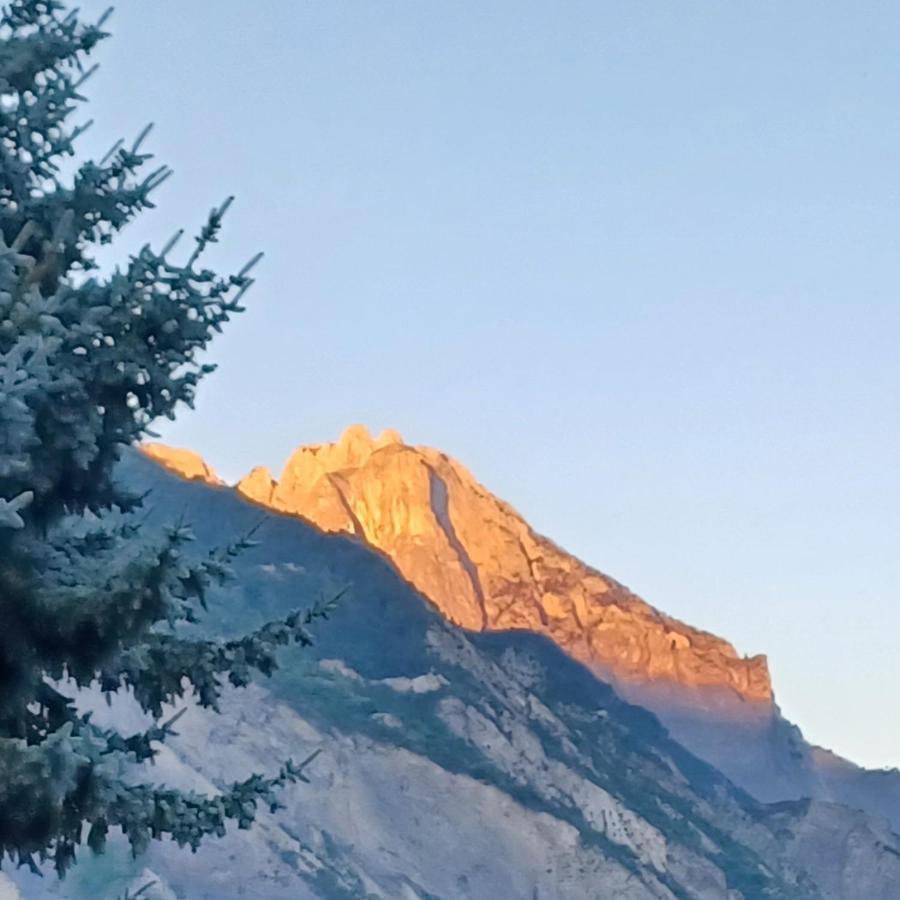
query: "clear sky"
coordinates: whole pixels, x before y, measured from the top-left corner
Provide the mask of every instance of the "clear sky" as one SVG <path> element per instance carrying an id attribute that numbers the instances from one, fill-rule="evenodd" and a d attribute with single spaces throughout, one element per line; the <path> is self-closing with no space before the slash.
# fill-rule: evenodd
<path id="1" fill-rule="evenodd" d="M 122 0 L 110 24 L 115 36 L 97 54 L 102 67 L 88 89 L 95 128 L 82 144 L 90 152 L 155 120 L 152 148 L 176 170 L 153 211 L 118 246 L 120 253 L 146 238 L 161 243 L 179 225 L 195 226 L 226 193 L 238 195 L 216 258 L 239 265 L 258 248 L 266 251 L 249 307 L 210 354 L 221 367 L 200 392 L 198 408 L 161 432 L 167 442 L 195 448 L 229 479 L 262 462 L 277 469 L 298 444 L 335 439 L 349 422 L 400 429 L 409 442 L 438 446 L 456 456 L 540 530 L 671 613 L 731 639 L 742 653 L 768 653 L 780 706 L 812 739 L 869 765 L 900 765 L 900 352 L 900 7 L 894 2 L 610 2 L 325 2 Z"/>

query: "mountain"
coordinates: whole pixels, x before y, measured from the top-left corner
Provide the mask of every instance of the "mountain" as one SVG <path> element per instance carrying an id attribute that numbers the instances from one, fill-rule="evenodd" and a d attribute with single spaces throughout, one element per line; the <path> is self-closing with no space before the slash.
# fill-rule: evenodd
<path id="1" fill-rule="evenodd" d="M 292 454 L 277 481 L 266 468 L 255 468 L 235 486 L 240 495 L 268 509 L 299 516 L 328 532 L 351 534 L 387 556 L 407 580 L 434 603 L 449 621 L 474 631 L 525 629 L 543 634 L 614 687 L 622 698 L 655 712 L 676 739 L 760 800 L 773 801 L 813 797 L 842 803 L 885 816 L 900 830 L 900 773 L 869 772 L 806 742 L 798 728 L 783 718 L 776 704 L 765 657 L 740 657 L 729 642 L 681 622 L 653 608 L 614 579 L 585 564 L 533 530 L 511 506 L 492 495 L 460 463 L 432 448 L 408 446 L 396 431 L 389 430 L 374 439 L 363 426 L 352 426 L 336 442 L 302 447 Z M 155 445 L 148 452 L 163 465 L 185 477 L 216 483 L 216 477 L 198 455 Z"/>
<path id="2" fill-rule="evenodd" d="M 309 769 L 310 783 L 285 790 L 283 811 L 264 815 L 250 830 L 207 842 L 195 856 L 162 842 L 134 861 L 120 841 L 98 858 L 86 853 L 65 882 L 16 871 L 18 889 L 28 900 L 111 900 L 152 881 L 146 900 L 305 900 L 495 900 L 775 900 L 886 900 L 900 896 L 900 840 L 881 820 L 828 803 L 797 801 L 769 805 L 758 802 L 674 741 L 653 715 L 620 699 L 612 688 L 545 636 L 527 631 L 468 631 L 450 622 L 402 576 L 388 559 L 352 535 L 326 533 L 299 518 L 260 509 L 226 486 L 182 480 L 134 453 L 124 460 L 119 477 L 148 496 L 141 528 L 152 531 L 177 518 L 193 527 L 198 555 L 256 527 L 257 546 L 238 558 L 234 582 L 209 596 L 208 633 L 228 636 L 347 588 L 333 618 L 317 627 L 315 647 L 285 651 L 276 676 L 226 694 L 220 716 L 191 707 L 150 773 L 153 780 L 211 791 L 252 771 L 273 771 L 287 758 L 322 751 Z M 114 721 L 125 730 L 140 728 L 142 719 L 126 699 L 108 708 L 101 697 L 88 694 L 78 700 L 99 722 Z"/>
<path id="3" fill-rule="evenodd" d="M 470 630 L 528 629 L 545 633 L 570 654 L 623 686 L 653 682 L 712 689 L 749 704 L 769 704 L 773 698 L 765 658 L 741 659 L 727 642 L 661 614 L 612 579 L 592 569 L 531 530 L 514 510 L 484 489 L 462 465 L 436 450 L 406 446 L 397 432 L 386 432 L 374 441 L 364 427 L 350 427 L 337 443 L 301 448 L 292 455 L 277 483 L 259 468 L 237 484 L 237 490 L 247 498 L 278 511 L 300 515 L 327 531 L 341 531 L 356 535 L 388 555 L 403 575 L 438 606 L 447 619 Z"/>

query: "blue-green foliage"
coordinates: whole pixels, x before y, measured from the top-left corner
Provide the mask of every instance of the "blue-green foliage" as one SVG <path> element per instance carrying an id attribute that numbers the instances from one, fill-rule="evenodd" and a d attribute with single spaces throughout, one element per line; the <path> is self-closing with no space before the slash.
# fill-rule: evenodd
<path id="1" fill-rule="evenodd" d="M 170 734 L 175 720 L 159 722 L 144 733 L 126 735 L 96 727 L 73 707 L 71 688 L 93 686 L 112 693 L 129 687 L 145 710 L 160 718 L 163 706 L 193 691 L 204 706 L 216 707 L 222 682 L 245 685 L 252 671 L 273 672 L 277 646 L 310 643 L 305 626 L 324 609 L 292 614 L 227 641 L 191 638 L 183 629 L 201 614 L 210 587 L 226 580 L 233 557 L 250 543 L 240 538 L 223 550 L 191 553 L 192 533 L 178 522 L 147 536 L 132 515 L 140 500 L 114 483 L 112 470 L 123 449 L 145 436 L 153 421 L 193 402 L 196 384 L 210 369 L 197 356 L 237 311 L 256 257 L 234 275 L 223 276 L 200 266 L 202 252 L 216 237 L 230 200 L 213 209 L 188 253 L 174 256 L 178 235 L 158 252 L 146 246 L 107 276 L 99 274 L 94 254 L 145 208 L 170 170 L 151 166 L 143 145 L 148 128 L 132 144 L 117 143 L 102 160 L 68 165 L 84 125 L 73 123 L 90 70 L 85 60 L 105 36 L 103 19 L 86 24 L 56 0 L 13 0 L 0 15 L 0 617 L 0 856 L 31 865 L 50 858 L 61 874 L 71 865 L 81 840 L 101 852 L 110 829 L 122 829 L 136 851 L 164 834 L 195 849 L 206 834 L 221 834 L 230 819 L 247 828 L 259 803 L 275 807 L 277 786 L 302 777 L 301 768 L 289 762 L 270 779 L 256 775 L 212 798 L 145 784 L 128 769 L 153 759 L 156 745 Z"/>

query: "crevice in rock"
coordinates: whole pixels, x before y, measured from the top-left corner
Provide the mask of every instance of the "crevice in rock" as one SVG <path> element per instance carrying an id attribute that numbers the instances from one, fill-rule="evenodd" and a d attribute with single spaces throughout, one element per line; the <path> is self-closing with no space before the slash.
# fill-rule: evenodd
<path id="1" fill-rule="evenodd" d="M 330 473 L 325 476 L 335 490 L 343 509 L 347 514 L 351 521 L 354 530 L 353 534 L 360 539 L 367 542 L 367 537 L 362 525 L 353 510 L 338 482 Z"/>
<path id="2" fill-rule="evenodd" d="M 471 583 L 476 598 L 479 604 L 481 616 L 481 631 L 487 630 L 488 625 L 488 617 L 485 597 L 481 586 L 476 567 L 456 533 L 449 515 L 449 493 L 447 485 L 431 466 L 427 466 L 429 475 L 430 499 L 431 508 L 452 549 L 456 554 Z"/>
<path id="3" fill-rule="evenodd" d="M 536 603 L 538 615 L 542 625 L 546 628 L 550 628 L 550 623 L 549 618 L 543 604 L 542 590 L 536 567 L 536 560 L 532 559 L 527 550 L 524 543 L 519 535 L 514 533 L 506 528 L 508 534 L 509 534 L 515 539 L 527 563 L 534 588 L 535 603 Z"/>
<path id="4" fill-rule="evenodd" d="M 536 568 L 535 568 L 537 561 L 530 556 L 521 538 L 517 535 L 512 535 L 517 542 L 521 551 L 527 562 L 532 579 L 535 585 L 538 586 L 540 581 Z M 507 533 L 513 533 L 507 529 Z"/>

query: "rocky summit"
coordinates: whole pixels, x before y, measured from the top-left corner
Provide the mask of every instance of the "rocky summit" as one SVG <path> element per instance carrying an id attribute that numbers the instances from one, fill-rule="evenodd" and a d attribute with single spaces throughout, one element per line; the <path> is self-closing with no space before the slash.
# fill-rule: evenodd
<path id="1" fill-rule="evenodd" d="M 747 703 L 771 703 L 772 693 L 765 657 L 741 658 L 728 642 L 658 612 L 618 582 L 583 563 L 531 529 L 511 506 L 492 495 L 458 462 L 437 450 L 406 445 L 397 431 L 386 431 L 374 439 L 363 425 L 347 429 L 337 443 L 301 447 L 291 456 L 277 481 L 264 469 L 255 469 L 236 485 L 239 494 L 272 509 L 301 516 L 326 531 L 351 533 L 386 554 L 409 582 L 433 601 L 447 619 L 463 627 L 481 631 L 523 629 L 547 634 L 565 651 L 621 684 L 659 682 L 680 686 L 715 689 Z"/>
<path id="2" fill-rule="evenodd" d="M 765 656 L 741 657 L 727 640 L 686 624 L 654 608 L 616 580 L 581 561 L 533 530 L 512 506 L 490 493 L 463 465 L 436 449 L 407 445 L 397 431 L 387 430 L 374 438 L 365 426 L 353 425 L 336 442 L 303 446 L 292 453 L 278 479 L 264 467 L 255 468 L 234 487 L 243 498 L 268 509 L 300 517 L 326 532 L 351 535 L 388 557 L 404 578 L 431 601 L 448 621 L 473 631 L 525 630 L 542 634 L 616 688 L 619 695 L 654 712 L 678 740 L 761 800 L 774 801 L 815 797 L 866 809 L 888 818 L 900 829 L 900 774 L 868 772 L 807 743 L 797 727 L 784 719 L 777 708 Z M 144 452 L 179 476 L 219 485 L 213 469 L 193 452 L 153 445 Z"/>

